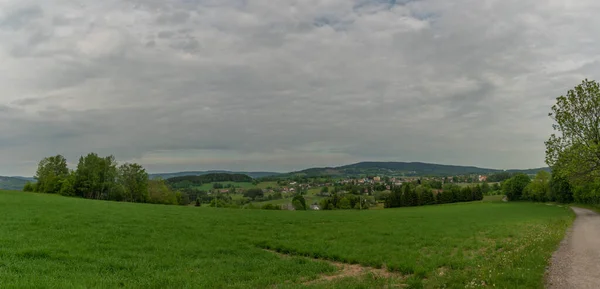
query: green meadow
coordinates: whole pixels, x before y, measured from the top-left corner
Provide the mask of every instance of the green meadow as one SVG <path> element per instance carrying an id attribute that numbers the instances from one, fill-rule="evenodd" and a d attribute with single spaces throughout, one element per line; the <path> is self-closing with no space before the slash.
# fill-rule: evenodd
<path id="1" fill-rule="evenodd" d="M 381 210 L 307 211 L 277 211 L 186 207 L 111 202 L 18 192 L 0 191 L 0 288 L 384 288 L 397 287 L 414 288 L 473 288 L 477 287 L 504 288 L 543 288 L 543 275 L 548 261 L 574 217 L 567 207 L 528 203 L 482 202 Z M 340 267 L 331 261 L 387 270 L 390 274 L 340 274 Z"/>

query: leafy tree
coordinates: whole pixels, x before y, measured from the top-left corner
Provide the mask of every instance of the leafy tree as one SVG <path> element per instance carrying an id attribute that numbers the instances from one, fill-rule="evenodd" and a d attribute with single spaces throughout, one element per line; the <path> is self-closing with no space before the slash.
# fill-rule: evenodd
<path id="1" fill-rule="evenodd" d="M 352 207 L 350 200 L 345 197 L 344 197 L 340 200 L 339 205 L 339 209 L 351 209 Z"/>
<path id="2" fill-rule="evenodd" d="M 472 200 L 474 201 L 478 201 L 483 200 L 483 186 L 478 186 L 480 185 L 476 186 L 472 189 Z M 486 184 L 485 182 L 484 184 Z"/>
<path id="3" fill-rule="evenodd" d="M 84 157 L 80 157 L 75 174 L 74 188 L 76 195 L 86 198 L 101 199 L 107 199 L 111 191 L 115 189 L 116 186 L 117 172 L 116 162 L 114 157 L 110 156 L 103 158 L 94 153 L 91 153 Z"/>
<path id="4" fill-rule="evenodd" d="M 385 201 L 384 206 L 386 208 L 391 208 L 400 207 L 404 206 L 402 192 L 402 188 L 400 187 L 394 187 L 391 192 L 389 196 Z"/>
<path id="5" fill-rule="evenodd" d="M 430 205 L 435 203 L 435 201 L 433 193 L 431 189 L 424 186 L 417 186 L 416 190 L 419 200 L 419 205 Z"/>
<path id="6" fill-rule="evenodd" d="M 256 188 L 251 188 L 244 192 L 244 197 L 247 197 L 254 201 L 256 198 L 260 198 L 264 197 L 264 193 L 263 193 L 262 189 Z"/>
<path id="7" fill-rule="evenodd" d="M 487 195 L 491 190 L 491 189 L 490 185 L 486 182 L 483 182 L 481 185 L 480 189 L 481 189 L 483 195 Z"/>
<path id="8" fill-rule="evenodd" d="M 131 202 L 146 202 L 148 198 L 148 183 L 149 177 L 145 170 L 141 165 L 133 163 L 134 164 L 125 163 L 118 168 L 118 182 L 123 190 L 123 200 Z"/>
<path id="9" fill-rule="evenodd" d="M 321 190 L 321 193 L 328 193 L 329 192 L 329 188 L 327 186 L 323 186 Z"/>
<path id="10" fill-rule="evenodd" d="M 296 210 L 306 210 L 306 202 L 303 196 L 301 195 L 295 195 L 292 200 L 292 204 Z"/>
<path id="11" fill-rule="evenodd" d="M 556 201 L 562 203 L 569 203 L 573 202 L 573 189 L 569 182 L 566 178 L 559 175 L 555 173 L 556 174 L 552 174 L 549 185 L 550 189 L 550 196 L 549 201 Z"/>
<path id="12" fill-rule="evenodd" d="M 59 192 L 60 195 L 67 196 L 75 196 L 75 190 L 74 186 L 75 182 L 75 174 L 74 172 L 70 172 L 68 176 L 63 179 L 61 183 L 61 188 Z"/>
<path id="13" fill-rule="evenodd" d="M 281 208 L 279 206 L 271 204 L 266 204 L 262 206 L 261 209 L 268 210 L 281 210 Z"/>
<path id="14" fill-rule="evenodd" d="M 539 202 L 549 200 L 551 199 L 550 188 L 550 173 L 543 171 L 539 171 L 534 179 L 529 183 L 525 189 L 523 198 L 533 201 L 537 201 Z"/>
<path id="15" fill-rule="evenodd" d="M 527 175 L 523 174 L 516 174 L 511 178 L 505 181 L 502 186 L 502 190 L 506 195 L 509 200 L 520 200 L 523 194 L 524 190 L 531 181 L 531 180 Z"/>
<path id="16" fill-rule="evenodd" d="M 443 183 L 440 181 L 430 181 L 429 184 L 431 188 L 436 189 L 442 189 Z"/>
<path id="17" fill-rule="evenodd" d="M 556 104 L 552 107 L 552 111 L 549 115 L 555 122 L 552 127 L 559 134 L 552 134 L 546 142 L 546 163 L 552 168 L 554 173 L 558 172 L 576 184 L 582 184 L 592 182 L 600 177 L 600 85 L 596 82 L 585 79 L 582 83 L 567 92 L 567 96 L 558 96 Z"/>
<path id="18" fill-rule="evenodd" d="M 488 176 L 488 181 L 493 182 L 501 182 L 506 180 L 512 177 L 512 174 L 509 172 L 498 172 L 500 173 L 495 173 Z"/>
<path id="19" fill-rule="evenodd" d="M 196 207 L 200 207 L 201 205 L 200 199 L 196 199 L 195 204 Z"/>
<path id="20" fill-rule="evenodd" d="M 148 180 L 148 198 L 147 202 L 157 204 L 177 204 L 177 200 L 176 193 L 169 188 L 164 180 L 159 178 L 158 179 Z"/>
<path id="21" fill-rule="evenodd" d="M 180 205 L 184 206 L 189 204 L 190 202 L 189 196 L 186 193 L 178 191 L 174 194 L 176 195 L 177 204 Z"/>
<path id="22" fill-rule="evenodd" d="M 501 189 L 501 185 L 500 187 L 499 183 L 494 183 L 492 186 L 492 191 L 500 191 Z"/>
<path id="23" fill-rule="evenodd" d="M 36 173 L 35 178 L 37 181 L 35 188 L 36 192 L 47 193 L 53 193 L 51 194 L 59 193 L 62 185 L 62 181 L 68 176 L 69 172 L 66 159 L 61 155 L 55 155 L 57 156 L 48 157 L 44 158 L 39 164 Z"/>
<path id="24" fill-rule="evenodd" d="M 35 188 L 35 187 L 33 183 L 28 181 L 24 186 L 23 191 L 28 192 L 34 192 Z"/>
<path id="25" fill-rule="evenodd" d="M 438 203 L 441 204 L 451 203 L 455 202 L 453 194 L 453 189 L 455 188 L 452 188 L 448 189 L 444 189 L 438 196 Z"/>
<path id="26" fill-rule="evenodd" d="M 468 202 L 473 200 L 473 193 L 471 187 L 466 186 L 460 189 L 460 191 L 459 196 L 460 194 L 459 201 L 462 202 Z"/>

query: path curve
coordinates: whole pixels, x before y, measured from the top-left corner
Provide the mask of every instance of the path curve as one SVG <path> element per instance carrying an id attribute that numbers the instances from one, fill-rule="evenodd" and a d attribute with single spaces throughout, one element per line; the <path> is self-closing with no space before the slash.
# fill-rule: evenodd
<path id="1" fill-rule="evenodd" d="M 568 232 L 565 238 L 561 243 L 559 248 L 553 255 L 551 265 L 548 272 L 547 283 L 547 288 L 555 289 L 584 288 L 600 288 L 600 215 L 591 210 L 574 207 L 571 207 L 577 216 L 571 228 Z"/>

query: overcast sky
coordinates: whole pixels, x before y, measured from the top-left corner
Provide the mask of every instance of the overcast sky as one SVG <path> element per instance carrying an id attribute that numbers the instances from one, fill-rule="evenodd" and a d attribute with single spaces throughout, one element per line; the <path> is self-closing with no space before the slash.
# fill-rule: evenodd
<path id="1" fill-rule="evenodd" d="M 551 132 L 551 121 L 547 116 L 554 99 L 587 78 L 596 79 L 600 70 L 599 14 L 600 0 L 421 0 L 292 0 L 284 1 L 262 0 L 0 0 L 0 175 L 33 175 L 41 157 L 62 153 L 72 165 L 85 153 L 114 154 L 119 161 L 139 162 L 151 172 L 216 169 L 288 171 L 316 166 L 332 166 L 367 160 L 417 161 L 499 168 L 528 168 L 544 166 L 544 142 Z"/>

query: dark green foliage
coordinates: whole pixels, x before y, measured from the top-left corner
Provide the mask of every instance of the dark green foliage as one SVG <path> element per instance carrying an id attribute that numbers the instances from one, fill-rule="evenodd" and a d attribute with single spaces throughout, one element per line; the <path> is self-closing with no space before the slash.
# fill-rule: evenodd
<path id="1" fill-rule="evenodd" d="M 472 190 L 472 197 L 473 201 L 479 201 L 483 200 L 483 195 L 484 197 L 483 190 L 483 186 L 474 186 Z M 486 184 L 485 182 L 484 184 Z"/>
<path id="2" fill-rule="evenodd" d="M 262 198 L 264 195 L 262 189 L 256 188 L 251 188 L 253 189 L 249 189 L 244 192 L 244 197 L 251 198 L 249 199 L 254 200 L 258 198 Z"/>
<path id="3" fill-rule="evenodd" d="M 431 189 L 423 186 L 418 186 L 416 189 L 419 199 L 419 205 L 431 205 L 436 203 L 433 193 Z"/>
<path id="4" fill-rule="evenodd" d="M 65 196 L 75 196 L 75 186 L 74 188 L 75 182 L 75 172 L 70 172 L 68 176 L 67 176 L 62 180 L 61 181 L 61 188 L 59 194 Z"/>
<path id="5" fill-rule="evenodd" d="M 148 175 L 143 167 L 137 164 L 131 164 L 127 163 L 120 166 L 118 170 L 118 183 L 122 189 L 122 194 L 117 198 L 122 198 L 123 201 L 136 202 L 146 202 L 148 198 Z"/>
<path id="6" fill-rule="evenodd" d="M 352 207 L 350 201 L 345 197 L 344 197 L 340 200 L 339 207 L 341 209 L 351 209 Z"/>
<path id="7" fill-rule="evenodd" d="M 195 205 L 196 207 L 200 207 L 201 205 L 200 199 L 196 199 L 195 201 Z"/>
<path id="8" fill-rule="evenodd" d="M 399 187 L 394 187 L 391 192 L 389 196 L 385 201 L 384 206 L 386 208 L 390 208 L 401 207 L 405 206 L 403 202 L 402 192 L 402 188 L 401 186 Z"/>
<path id="9" fill-rule="evenodd" d="M 23 191 L 28 192 L 34 192 L 35 188 L 34 184 L 33 183 L 28 181 L 25 185 L 23 189 Z"/>
<path id="10" fill-rule="evenodd" d="M 497 191 L 501 190 L 501 187 L 499 183 L 494 183 L 492 186 L 492 191 Z"/>
<path id="11" fill-rule="evenodd" d="M 190 200 L 188 195 L 185 193 L 178 191 L 174 194 L 176 194 L 176 198 L 178 206 L 179 205 L 186 205 L 190 204 Z"/>
<path id="12" fill-rule="evenodd" d="M 375 204 L 372 201 L 359 195 L 347 194 L 340 195 L 338 194 L 334 194 L 330 197 L 321 200 L 319 204 L 321 210 L 348 209 L 364 210 Z"/>
<path id="13" fill-rule="evenodd" d="M 186 188 L 192 186 L 197 186 L 208 183 L 223 182 L 252 182 L 254 181 L 250 176 L 242 174 L 215 173 L 210 173 L 212 174 L 208 174 L 197 176 L 185 176 L 175 177 L 167 179 L 167 183 L 172 187 L 177 188 Z M 213 187 L 216 188 L 215 186 L 220 186 L 218 188 L 222 188 L 222 184 L 213 184 Z"/>
<path id="14" fill-rule="evenodd" d="M 418 195 L 416 191 L 416 189 L 412 184 L 408 183 L 404 185 L 403 184 L 403 189 L 404 205 L 407 206 L 418 206 L 419 204 L 419 200 Z"/>
<path id="15" fill-rule="evenodd" d="M 168 187 L 163 179 L 148 181 L 148 175 L 143 167 L 137 164 L 126 163 L 117 168 L 117 164 L 114 156 L 101 157 L 94 153 L 80 157 L 76 170 L 69 172 L 64 157 L 59 155 L 52 157 L 45 158 L 40 162 L 36 176 L 37 181 L 34 185 L 30 183 L 24 187 L 25 190 L 46 193 L 56 193 L 66 196 L 77 196 L 85 198 L 133 202 L 147 202 L 161 204 L 174 204 L 187 205 L 190 201 L 190 195 L 186 192 L 177 192 Z M 196 200 L 196 193 L 193 200 Z"/>
<path id="16" fill-rule="evenodd" d="M 273 204 L 266 204 L 262 206 L 261 209 L 268 210 L 281 210 L 281 207 Z"/>
<path id="17" fill-rule="evenodd" d="M 600 204 L 600 181 L 591 182 L 584 185 L 576 186 L 573 190 L 573 197 L 575 202 L 583 204 L 589 204 L 596 205 Z"/>
<path id="18" fill-rule="evenodd" d="M 101 199 L 108 199 L 109 194 L 115 189 L 116 185 L 117 171 L 116 162 L 113 156 L 102 158 L 93 152 L 84 157 L 80 157 L 75 174 L 74 186 L 75 194 L 84 198 Z"/>
<path id="19" fill-rule="evenodd" d="M 458 198 L 460 202 L 468 202 L 473 200 L 473 193 L 471 187 L 464 187 L 460 189 L 459 197 Z"/>
<path id="20" fill-rule="evenodd" d="M 37 181 L 34 189 L 36 192 L 45 193 L 56 194 L 60 192 L 63 180 L 69 175 L 69 171 L 67 167 L 67 162 L 65 158 L 61 155 L 54 156 L 45 158 L 39 163 L 35 178 Z"/>
<path id="21" fill-rule="evenodd" d="M 487 195 L 492 189 L 488 183 L 487 182 L 483 182 L 481 185 L 481 191 L 483 195 Z"/>
<path id="22" fill-rule="evenodd" d="M 158 179 L 150 180 L 148 182 L 148 197 L 147 202 L 157 204 L 167 204 L 174 205 L 178 204 L 177 196 L 177 192 L 172 190 L 168 185 L 167 187 L 166 181 L 159 178 Z"/>
<path id="23" fill-rule="evenodd" d="M 295 195 L 292 200 L 292 204 L 296 210 L 306 210 L 307 208 L 305 198 L 301 195 Z"/>
<path id="24" fill-rule="evenodd" d="M 467 202 L 475 200 L 482 200 L 481 190 L 469 187 L 462 188 L 452 184 L 445 185 L 443 190 L 436 195 L 434 195 L 431 188 L 421 185 L 415 187 L 411 184 L 407 183 L 399 187 L 394 188 L 389 196 L 385 201 L 384 206 L 386 208 L 404 207 L 437 204 L 443 204 L 459 202 Z"/>
<path id="25" fill-rule="evenodd" d="M 430 180 L 429 185 L 432 189 L 442 189 L 443 183 L 440 181 L 431 181 Z"/>
<path id="26" fill-rule="evenodd" d="M 489 175 L 487 180 L 490 182 L 501 182 L 506 180 L 512 177 L 513 175 L 512 173 L 508 172 L 498 172 L 500 173 L 496 173 Z"/>
<path id="27" fill-rule="evenodd" d="M 551 194 L 550 201 L 556 201 L 562 203 L 569 203 L 573 202 L 573 189 L 567 179 L 556 174 L 553 174 L 550 181 L 550 192 Z"/>
<path id="28" fill-rule="evenodd" d="M 531 181 L 528 175 L 522 174 L 515 174 L 514 176 L 504 182 L 502 186 L 502 190 L 509 200 L 520 200 L 526 187 Z"/>

